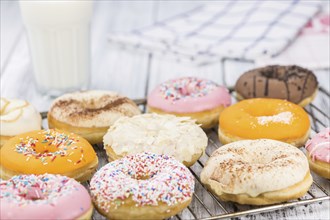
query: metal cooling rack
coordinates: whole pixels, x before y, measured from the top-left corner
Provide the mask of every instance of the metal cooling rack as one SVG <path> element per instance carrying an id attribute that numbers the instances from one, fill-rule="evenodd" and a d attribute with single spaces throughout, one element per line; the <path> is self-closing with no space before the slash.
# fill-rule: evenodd
<path id="1" fill-rule="evenodd" d="M 206 131 L 209 141 L 205 154 L 191 167 L 189 168 L 195 178 L 195 192 L 191 203 L 187 208 L 177 215 L 170 218 L 170 220 L 193 219 L 205 220 L 233 218 L 243 216 L 248 216 L 256 214 L 263 213 L 290 208 L 292 209 L 297 206 L 308 205 L 314 203 L 320 203 L 330 200 L 330 181 L 317 176 L 313 174 L 314 181 L 308 193 L 303 197 L 296 200 L 280 204 L 264 206 L 255 206 L 241 205 L 230 202 L 224 202 L 218 199 L 217 197 L 207 190 L 201 182 L 200 177 L 200 173 L 209 157 L 217 148 L 221 147 L 221 143 L 219 142 L 216 128 Z M 324 88 L 319 88 L 318 98 L 311 104 L 306 107 L 305 109 L 309 114 L 311 121 L 312 134 L 315 134 L 324 128 L 329 126 L 330 122 L 330 112 L 325 111 L 329 111 L 330 99 L 330 94 Z M 94 145 L 99 159 L 99 165 L 98 169 L 108 163 L 107 160 L 107 156 L 102 144 Z M 146 99 L 136 99 L 135 102 L 145 111 Z M 104 220 L 107 218 L 101 216 L 96 210 L 93 215 L 93 220 Z M 45 111 L 42 115 L 44 119 L 48 116 Z M 89 182 L 84 184 L 88 190 L 89 187 Z M 234 90 L 230 89 L 232 96 Z M 326 102 L 325 106 L 321 105 Z"/>
<path id="2" fill-rule="evenodd" d="M 207 220 L 232 218 L 251 215 L 273 211 L 305 205 L 306 206 L 313 203 L 321 203 L 324 201 L 330 200 L 329 189 L 324 189 L 327 187 L 322 187 L 319 181 L 330 185 L 330 181 L 325 179 L 316 177 L 318 181 L 314 178 L 313 184 L 307 194 L 303 197 L 297 200 L 275 205 L 261 206 L 253 206 L 241 205 L 230 202 L 224 202 L 218 199 L 217 197 L 207 190 L 201 182 L 200 177 L 200 173 L 211 153 L 218 148 L 221 147 L 221 143 L 218 141 L 217 128 L 206 131 L 209 139 L 209 143 L 205 154 L 200 158 L 196 164 L 189 168 L 195 178 L 195 191 L 192 202 L 187 208 L 177 215 L 170 218 L 171 220 L 192 219 Z M 317 133 L 323 128 L 329 126 L 330 120 L 329 113 L 322 110 L 323 107 L 315 104 L 311 104 L 305 108 L 309 115 L 310 115 L 313 132 Z M 99 168 L 107 163 L 107 157 L 102 145 L 95 145 L 94 147 L 97 152 L 100 163 Z M 318 96 L 322 99 L 326 99 L 330 102 L 330 94 L 322 88 L 320 88 Z M 146 99 L 138 99 L 134 101 L 145 109 Z M 104 220 L 105 218 L 95 211 L 93 218 L 95 220 Z M 88 182 L 86 186 L 88 189 Z"/>

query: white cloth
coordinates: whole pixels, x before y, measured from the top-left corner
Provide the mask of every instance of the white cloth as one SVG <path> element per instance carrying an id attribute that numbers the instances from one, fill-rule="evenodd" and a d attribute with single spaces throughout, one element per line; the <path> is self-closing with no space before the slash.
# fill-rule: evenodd
<path id="1" fill-rule="evenodd" d="M 330 50 L 329 52 L 330 44 L 330 13 L 321 13 L 305 26 L 301 33 L 293 44 L 286 50 L 278 56 L 273 58 L 261 58 L 256 60 L 256 66 L 262 66 L 274 64 L 289 65 L 295 64 L 306 68 L 313 69 L 330 69 Z"/>
<path id="2" fill-rule="evenodd" d="M 158 22 L 150 26 L 134 30 L 129 33 L 111 33 L 109 36 L 110 43 L 116 44 L 126 48 L 147 50 L 147 51 L 166 55 L 174 55 L 179 59 L 187 59 L 196 61 L 200 64 L 216 61 L 223 57 L 250 59 L 254 59 L 263 56 L 273 56 L 277 55 L 281 52 L 293 41 L 300 30 L 321 8 L 321 1 L 301 1 L 297 0 L 277 1 L 237 1 L 232 1 L 215 4 L 208 4 L 202 5 L 192 10 L 161 22 Z"/>

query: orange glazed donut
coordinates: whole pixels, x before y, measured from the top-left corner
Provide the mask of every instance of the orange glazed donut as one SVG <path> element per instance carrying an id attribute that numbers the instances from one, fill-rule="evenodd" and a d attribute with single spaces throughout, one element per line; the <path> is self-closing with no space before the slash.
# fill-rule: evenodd
<path id="1" fill-rule="evenodd" d="M 310 123 L 308 115 L 303 109 L 303 108 L 293 103 L 284 100 L 276 99 L 257 98 L 253 99 L 245 100 L 231 106 L 224 110 L 219 119 L 219 138 L 222 143 L 225 144 L 236 141 L 246 139 L 257 139 L 264 138 L 282 141 L 298 147 L 304 145 L 308 138 L 310 130 Z"/>
<path id="2" fill-rule="evenodd" d="M 94 150 L 90 144 L 84 139 L 72 133 L 63 131 L 50 129 L 51 130 L 41 130 L 25 133 L 17 136 L 9 140 L 0 150 L 0 177 L 3 179 L 10 179 L 12 176 L 26 174 L 34 174 L 38 175 L 47 173 L 52 174 L 61 174 L 75 179 L 79 181 L 85 181 L 91 178 L 98 164 L 98 159 Z"/>

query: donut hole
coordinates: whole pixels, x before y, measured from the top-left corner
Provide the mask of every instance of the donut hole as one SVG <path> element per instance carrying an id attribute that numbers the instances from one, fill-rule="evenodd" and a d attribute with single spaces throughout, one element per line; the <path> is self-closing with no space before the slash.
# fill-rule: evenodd
<path id="1" fill-rule="evenodd" d="M 39 200 L 43 200 L 45 197 L 42 191 L 38 185 L 34 186 L 32 186 L 27 188 L 26 190 L 22 191 L 18 194 L 20 197 L 26 200 L 34 200 L 32 201 Z"/>
<path id="2" fill-rule="evenodd" d="M 52 144 L 49 145 L 45 147 L 44 145 L 38 144 L 33 148 L 36 153 L 44 154 L 49 153 L 53 153 L 58 151 L 58 147 Z"/>
<path id="3" fill-rule="evenodd" d="M 92 100 L 82 100 L 80 104 L 82 105 L 82 108 L 87 109 L 97 109 L 101 106 L 99 106 L 100 102 L 94 99 L 90 99 Z"/>
<path id="4" fill-rule="evenodd" d="M 262 108 L 257 108 L 250 106 L 252 107 L 247 107 L 244 111 L 250 115 L 250 116 L 255 117 L 269 116 L 273 116 L 279 113 L 277 112 L 279 111 L 277 111 L 273 109 L 269 109 L 265 106 Z"/>
<path id="5" fill-rule="evenodd" d="M 140 180 L 149 180 L 151 177 L 147 175 L 140 175 L 132 177 L 133 179 Z"/>
<path id="6" fill-rule="evenodd" d="M 156 174 L 157 176 L 158 171 L 155 171 L 157 170 L 150 172 L 147 167 L 145 171 L 145 169 L 139 170 L 137 170 L 137 172 L 132 171 L 128 173 L 132 179 L 139 180 L 148 180 L 152 179 Z M 138 167 L 137 169 L 139 169 Z"/>

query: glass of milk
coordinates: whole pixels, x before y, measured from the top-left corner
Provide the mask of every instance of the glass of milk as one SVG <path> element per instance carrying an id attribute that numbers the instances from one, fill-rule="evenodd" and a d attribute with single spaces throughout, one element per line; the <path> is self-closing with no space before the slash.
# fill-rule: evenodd
<path id="1" fill-rule="evenodd" d="M 34 71 L 35 80 L 39 91 L 45 95 L 56 96 L 68 92 L 77 90 L 88 89 L 90 78 L 90 53 L 90 24 L 92 12 L 92 1 L 62 0 L 20 0 L 20 6 L 23 20 L 28 34 L 30 49 Z"/>

